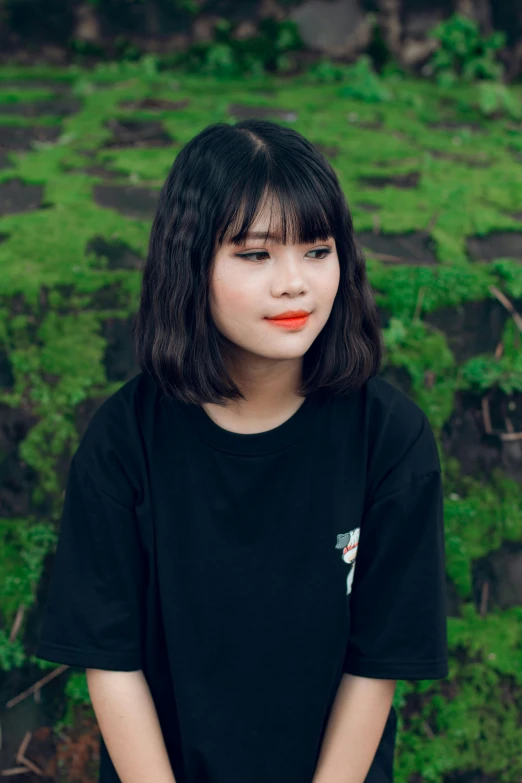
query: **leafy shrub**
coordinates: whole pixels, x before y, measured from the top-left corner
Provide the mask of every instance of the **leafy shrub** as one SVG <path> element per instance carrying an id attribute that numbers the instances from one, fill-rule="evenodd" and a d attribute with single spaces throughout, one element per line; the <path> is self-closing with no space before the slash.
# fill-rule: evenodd
<path id="1" fill-rule="evenodd" d="M 185 52 L 177 54 L 171 61 L 171 65 L 180 66 L 190 72 L 224 78 L 237 77 L 245 75 L 262 75 L 265 71 L 274 72 L 284 72 L 293 66 L 289 53 L 303 48 L 304 44 L 299 34 L 296 23 L 291 20 L 278 21 L 272 18 L 265 18 L 259 21 L 259 30 L 256 35 L 243 39 L 234 38 L 235 25 L 225 19 L 220 19 L 215 28 L 215 39 L 210 42 L 199 42 L 193 45 Z"/>
<path id="2" fill-rule="evenodd" d="M 511 118 L 517 120 L 522 118 L 522 106 L 515 93 L 506 84 L 485 82 L 479 85 L 478 98 L 478 105 L 481 113 L 489 117 L 506 115 Z"/>
<path id="3" fill-rule="evenodd" d="M 370 57 L 367 55 L 362 55 L 349 69 L 346 80 L 346 83 L 340 91 L 340 96 L 354 98 L 371 103 L 388 101 L 392 97 L 391 93 L 377 73 L 373 69 Z"/>
<path id="4" fill-rule="evenodd" d="M 354 98 L 370 103 L 386 101 L 391 99 L 391 92 L 385 85 L 383 81 L 373 68 L 369 55 L 361 55 L 357 61 L 351 65 L 337 64 L 328 59 L 323 59 L 309 67 L 307 75 L 312 81 L 328 83 L 337 82 L 343 83 L 339 92 L 339 96 Z"/>
<path id="5" fill-rule="evenodd" d="M 505 45 L 505 33 L 497 31 L 487 38 L 481 36 L 478 23 L 474 20 L 458 14 L 455 14 L 447 20 L 439 24 L 428 33 L 429 37 L 437 39 L 440 44 L 439 48 L 434 52 L 430 61 L 424 70 L 426 75 L 434 75 L 439 84 L 447 86 L 459 81 L 470 82 L 481 79 L 486 80 L 501 80 L 503 73 L 503 65 L 496 60 L 497 51 Z"/>
<path id="6" fill-rule="evenodd" d="M 307 70 L 307 76 L 311 81 L 319 83 L 331 83 L 346 81 L 350 72 L 350 67 L 342 63 L 337 63 L 328 58 L 324 58 L 312 64 Z"/>

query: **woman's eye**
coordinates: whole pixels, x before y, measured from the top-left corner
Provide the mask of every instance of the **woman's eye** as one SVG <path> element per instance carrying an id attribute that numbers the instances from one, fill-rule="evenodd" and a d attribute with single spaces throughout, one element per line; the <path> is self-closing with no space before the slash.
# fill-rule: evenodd
<path id="1" fill-rule="evenodd" d="M 266 256 L 268 255 L 267 251 L 259 251 L 250 253 L 242 254 L 236 254 L 238 257 L 256 261 L 261 260 L 256 257 L 259 256 Z M 317 249 L 309 252 L 323 254 L 318 260 L 324 258 L 331 253 L 331 250 L 327 248 L 323 248 L 321 249 Z"/>
<path id="2" fill-rule="evenodd" d="M 262 252 L 260 251 L 256 253 L 239 254 L 235 254 L 240 258 L 244 258 L 248 260 L 253 260 L 257 261 L 259 260 L 256 256 L 269 255 L 264 251 Z"/>

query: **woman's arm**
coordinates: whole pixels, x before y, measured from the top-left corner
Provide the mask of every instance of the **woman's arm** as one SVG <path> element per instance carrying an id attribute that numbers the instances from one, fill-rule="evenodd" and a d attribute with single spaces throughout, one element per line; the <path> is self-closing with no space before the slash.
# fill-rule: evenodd
<path id="1" fill-rule="evenodd" d="M 363 783 L 371 765 L 380 742 L 391 706 L 397 681 L 361 677 L 349 674 L 343 674 L 330 715 L 323 740 L 316 769 L 312 783 Z"/>
<path id="2" fill-rule="evenodd" d="M 100 730 L 112 761 L 122 783 L 142 783 L 147 780 L 156 783 L 176 783 L 165 745 L 155 706 L 146 680 L 142 671 L 112 671 L 96 669 L 86 669 L 89 692 Z"/>

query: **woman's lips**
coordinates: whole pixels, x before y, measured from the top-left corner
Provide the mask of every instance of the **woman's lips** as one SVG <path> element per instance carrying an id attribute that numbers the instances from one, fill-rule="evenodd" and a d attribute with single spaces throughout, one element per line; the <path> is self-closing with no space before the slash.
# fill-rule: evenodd
<path id="1" fill-rule="evenodd" d="M 266 319 L 268 322 L 286 329 L 289 330 L 294 330 L 302 328 L 307 322 L 309 317 L 309 313 L 308 315 L 299 317 L 285 318 L 280 318 L 274 319 L 268 318 Z"/>

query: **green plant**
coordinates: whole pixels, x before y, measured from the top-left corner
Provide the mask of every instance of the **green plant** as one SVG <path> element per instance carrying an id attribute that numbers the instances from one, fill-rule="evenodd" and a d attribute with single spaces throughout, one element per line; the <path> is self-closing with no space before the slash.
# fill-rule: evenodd
<path id="1" fill-rule="evenodd" d="M 116 52 L 116 58 L 119 60 L 123 60 L 136 61 L 140 59 L 142 55 L 142 51 L 124 36 L 120 35 L 115 38 L 114 44 Z"/>
<path id="2" fill-rule="evenodd" d="M 459 388 L 464 389 L 471 389 L 483 391 L 497 387 L 508 395 L 522 391 L 522 361 L 521 344 L 522 338 L 514 321 L 510 319 L 506 324 L 502 340 L 504 350 L 502 356 L 498 359 L 494 356 L 485 354 L 472 357 L 460 368 L 460 375 Z"/>
<path id="3" fill-rule="evenodd" d="M 428 33 L 429 37 L 439 40 L 439 47 L 433 54 L 423 73 L 434 76 L 439 84 L 447 86 L 459 81 L 470 82 L 481 79 L 486 80 L 501 80 L 503 73 L 503 65 L 496 60 L 497 51 L 505 45 L 505 33 L 497 31 L 487 38 L 482 37 L 477 22 L 462 15 L 456 14 L 439 24 Z"/>
<path id="4" fill-rule="evenodd" d="M 518 119 L 522 118 L 522 105 L 513 91 L 506 84 L 491 82 L 484 82 L 479 85 L 478 98 L 478 105 L 481 112 L 485 115 L 489 117 L 493 116 L 506 115 L 514 119 Z"/>
<path id="5" fill-rule="evenodd" d="M 65 692 L 69 699 L 76 704 L 87 705 L 91 703 L 85 671 L 83 669 L 80 671 L 73 669 L 69 675 L 65 687 Z"/>
<path id="6" fill-rule="evenodd" d="M 304 44 L 299 34 L 297 26 L 292 20 L 278 21 L 270 17 L 260 20 L 258 33 L 248 38 L 241 39 L 234 37 L 236 26 L 226 19 L 219 20 L 215 27 L 215 39 L 210 42 L 200 42 L 193 45 L 185 52 L 179 54 L 170 59 L 169 65 L 181 66 L 188 72 L 213 76 L 219 78 L 236 78 L 245 75 L 261 75 L 266 72 L 284 72 L 293 66 L 289 53 L 303 48 Z"/>
<path id="7" fill-rule="evenodd" d="M 6 629 L 0 629 L 0 670 L 5 672 L 10 671 L 15 668 L 20 668 L 26 660 L 26 656 L 23 644 L 20 638 L 10 641 Z"/>
<path id="8" fill-rule="evenodd" d="M 346 69 L 344 82 L 346 83 L 339 89 L 339 97 L 355 98 L 370 103 L 382 102 L 389 101 L 392 97 L 392 93 L 372 67 L 371 61 L 368 55 L 363 55 L 352 65 Z"/>
<path id="9" fill-rule="evenodd" d="M 88 687 L 85 670 L 79 671 L 75 666 L 69 670 L 64 689 L 65 696 L 67 697 L 65 704 L 65 710 L 61 717 L 54 725 L 55 733 L 66 732 L 73 728 L 77 723 L 79 714 L 86 718 L 96 718 L 91 699 Z"/>
<path id="10" fill-rule="evenodd" d="M 136 60 L 129 60 L 127 59 L 97 62 L 92 70 L 97 78 L 104 76 L 111 78 L 126 78 L 133 77 L 145 79 L 148 78 L 154 78 L 159 71 L 161 66 L 160 58 L 157 55 L 148 53 Z M 87 80 L 78 82 L 74 90 L 79 90 L 78 94 L 92 94 L 95 88 L 92 83 Z"/>
<path id="11" fill-rule="evenodd" d="M 334 62 L 328 58 L 323 58 L 310 66 L 306 74 L 310 81 L 317 83 L 332 83 L 341 82 L 343 86 L 340 92 L 341 97 L 347 97 L 359 99 L 371 103 L 389 100 L 391 96 L 389 89 L 385 86 L 383 80 L 374 70 L 371 59 L 368 55 L 361 55 L 357 61 L 350 65 Z"/>
<path id="12" fill-rule="evenodd" d="M 310 81 L 318 83 L 334 83 L 346 80 L 350 72 L 350 68 L 345 64 L 335 62 L 328 58 L 322 58 L 310 66 L 307 70 L 306 74 Z"/>
<path id="13" fill-rule="evenodd" d="M 69 47 L 79 58 L 88 57 L 101 57 L 104 53 L 103 47 L 99 44 L 95 42 L 80 40 L 82 39 L 71 38 L 69 42 Z"/>

